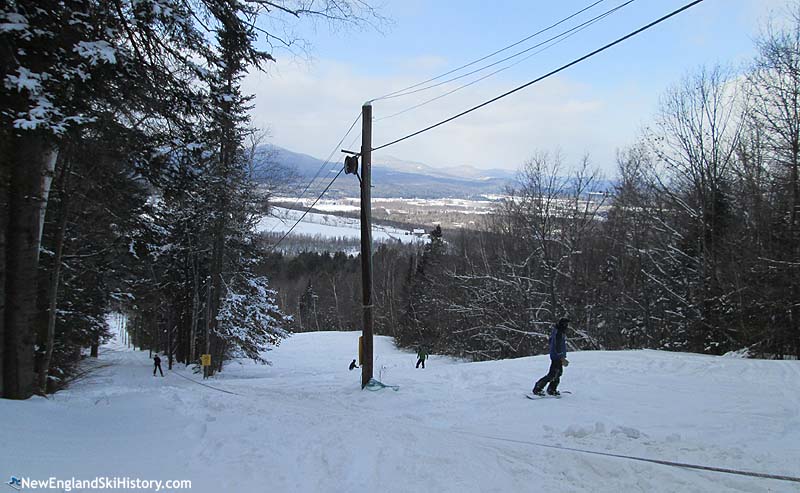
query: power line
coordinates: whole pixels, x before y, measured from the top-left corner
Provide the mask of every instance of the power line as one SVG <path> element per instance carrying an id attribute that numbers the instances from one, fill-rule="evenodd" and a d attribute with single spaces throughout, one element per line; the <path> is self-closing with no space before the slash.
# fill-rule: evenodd
<path id="1" fill-rule="evenodd" d="M 325 167 L 330 164 L 332 158 L 339 150 L 344 141 L 353 129 L 362 116 L 360 111 L 357 116 L 346 132 L 339 141 L 301 193 L 288 210 L 294 210 L 294 208 L 300 201 Z M 305 210 L 301 216 L 283 236 L 274 244 L 269 248 L 273 251 L 295 228 L 328 190 L 340 175 L 345 168 L 341 168 L 331 181 L 308 208 Z M 278 226 L 277 222 L 269 232 L 272 233 Z"/>
<path id="2" fill-rule="evenodd" d="M 414 94 L 438 87 L 457 80 L 467 77 L 512 59 L 549 43 L 559 38 L 567 38 L 579 31 L 600 20 L 612 14 L 636 0 L 628 0 L 628 1 L 595 17 L 532 46 L 499 60 L 466 73 L 431 85 L 389 96 L 382 99 L 389 99 Z M 546 49 L 558 43 L 554 43 L 544 48 Z M 534 54 L 541 53 L 545 49 L 535 52 Z M 522 60 L 530 58 L 527 57 Z"/>
<path id="3" fill-rule="evenodd" d="M 294 202 L 290 207 L 292 210 L 302 199 L 308 190 L 321 173 L 326 166 L 330 164 L 332 158 L 340 149 L 341 145 L 353 129 L 356 124 L 361 118 L 361 112 L 359 112 L 357 116 L 347 131 L 336 145 L 317 171 Z M 277 224 L 268 232 L 271 233 L 277 228 L 278 224 Z"/>
<path id="4" fill-rule="evenodd" d="M 353 147 L 357 140 L 360 139 L 361 135 L 362 135 L 360 131 L 350 143 L 347 148 L 349 149 Z"/>
<path id="5" fill-rule="evenodd" d="M 604 51 L 648 29 L 700 3 L 705 0 L 696 0 L 616 40 L 602 47 L 542 76 L 471 108 L 446 119 L 400 138 L 379 146 L 372 149 L 374 151 L 385 148 L 445 124 L 508 96 L 556 74 L 591 57 Z"/>
<path id="6" fill-rule="evenodd" d="M 320 175 L 322 171 L 330 162 L 333 156 L 339 152 L 342 144 L 347 137 L 353 129 L 362 116 L 360 111 L 357 116 L 346 132 L 337 144 L 317 171 L 309 184 L 299 198 L 301 198 L 305 192 L 314 180 Z"/>
<path id="7" fill-rule="evenodd" d="M 341 174 L 344 170 L 343 166 L 339 171 L 325 188 L 309 207 L 305 210 L 301 216 L 287 232 L 274 244 L 269 248 L 273 251 L 295 228 L 322 197 L 328 190 L 334 182 Z"/>
<path id="8" fill-rule="evenodd" d="M 473 65 L 487 59 L 533 38 L 552 29 L 584 12 L 601 3 L 606 0 L 598 0 L 586 7 L 559 21 L 516 42 L 506 46 L 492 53 L 449 71 L 424 81 L 373 99 L 372 102 L 392 97 L 399 93 L 412 89 L 436 80 Z"/>
<path id="9" fill-rule="evenodd" d="M 629 1 L 594 18 L 571 29 L 551 38 L 528 49 L 477 70 L 456 78 L 450 79 L 441 83 L 418 90 L 420 91 L 436 87 L 452 81 L 475 73 L 510 59 L 531 49 L 541 46 L 549 42 L 550 44 L 541 49 L 534 52 L 523 58 L 479 78 L 446 92 L 445 93 L 384 117 L 375 119 L 375 121 L 382 121 L 395 117 L 413 110 L 450 95 L 465 88 L 473 85 L 499 73 L 509 69 L 558 44 L 568 39 L 576 34 L 631 3 L 636 0 L 629 0 Z M 412 94 L 412 92 L 403 94 Z"/>

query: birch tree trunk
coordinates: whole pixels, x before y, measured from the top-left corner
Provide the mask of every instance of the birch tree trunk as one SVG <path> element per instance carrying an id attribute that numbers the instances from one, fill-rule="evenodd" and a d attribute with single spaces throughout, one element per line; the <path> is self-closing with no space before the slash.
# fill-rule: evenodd
<path id="1" fill-rule="evenodd" d="M 199 274 L 197 266 L 197 258 L 196 254 L 193 254 L 192 264 L 193 276 L 193 287 L 192 310 L 190 335 L 189 344 L 189 356 L 187 359 L 187 363 L 196 361 L 197 357 L 196 350 L 196 342 L 199 313 Z"/>
<path id="2" fill-rule="evenodd" d="M 69 177 L 69 165 L 65 163 L 65 168 L 63 172 L 64 184 L 61 191 L 61 207 L 57 224 L 55 252 L 53 268 L 50 281 L 47 330 L 45 343 L 46 351 L 39 370 L 39 388 L 42 393 L 47 393 L 47 379 L 53 353 L 55 330 L 58 291 L 63 253 L 64 240 L 69 210 L 69 197 L 67 191 L 67 184 Z"/>
<path id="3" fill-rule="evenodd" d="M 8 217 L 6 212 L 9 208 L 9 185 L 11 165 L 10 160 L 9 138 L 4 134 L 0 140 L 0 398 L 4 395 L 3 379 L 4 375 L 5 331 L 5 314 L 6 256 L 7 240 L 6 235 L 8 223 Z"/>
<path id="4" fill-rule="evenodd" d="M 46 207 L 46 191 L 42 188 L 49 185 L 51 181 L 42 179 L 45 174 L 52 173 L 58 152 L 42 135 L 26 132 L 14 138 L 12 143 L 11 176 L 8 198 L 5 267 L 6 274 L 4 323 L 5 341 L 3 364 L 3 394 L 6 398 L 25 399 L 31 396 L 35 388 L 34 357 L 37 274 L 40 242 L 42 210 Z"/>

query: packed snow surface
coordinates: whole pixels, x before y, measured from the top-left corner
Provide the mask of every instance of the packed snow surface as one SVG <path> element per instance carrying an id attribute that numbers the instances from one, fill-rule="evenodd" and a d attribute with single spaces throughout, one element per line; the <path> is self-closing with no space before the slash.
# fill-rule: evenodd
<path id="1" fill-rule="evenodd" d="M 479 363 L 470 363 L 433 355 L 424 369 L 415 369 L 416 355 L 396 349 L 389 338 L 375 338 L 375 377 L 400 389 L 360 390 L 360 370 L 348 371 L 348 365 L 355 356 L 358 333 L 327 332 L 294 335 L 267 356 L 274 364 L 232 363 L 208 384 L 236 395 L 201 386 L 183 377 L 201 380 L 180 364 L 163 377 L 154 377 L 147 351 L 133 351 L 114 343 L 102 349 L 94 373 L 50 398 L 35 397 L 25 401 L 0 400 L 0 474 L 35 478 L 87 478 L 119 476 L 144 479 L 190 479 L 195 492 L 369 492 L 508 492 L 685 491 L 798 492 L 800 483 L 681 468 L 580 452 L 584 450 L 788 476 L 800 476 L 800 361 L 763 361 L 652 351 L 572 352 L 560 386 L 573 392 L 560 398 L 525 399 L 523 395 L 548 370 L 548 356 Z"/>

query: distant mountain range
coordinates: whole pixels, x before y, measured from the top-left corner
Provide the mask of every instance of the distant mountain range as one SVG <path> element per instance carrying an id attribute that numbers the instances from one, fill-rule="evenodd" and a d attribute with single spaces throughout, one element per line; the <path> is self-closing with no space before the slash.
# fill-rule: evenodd
<path id="1" fill-rule="evenodd" d="M 372 170 L 373 197 L 426 198 L 474 198 L 486 194 L 502 193 L 507 185 L 513 181 L 515 175 L 513 171 L 497 169 L 483 170 L 468 166 L 441 168 L 435 168 L 420 162 L 408 161 L 390 157 L 384 157 L 374 160 Z M 270 163 L 277 164 L 295 171 L 299 176 L 301 182 L 306 183 L 317 174 L 313 189 L 324 187 L 341 168 L 344 158 L 343 154 L 336 155 L 332 163 L 324 164 L 324 160 L 276 146 L 265 146 L 258 151 L 262 164 Z M 353 175 L 342 175 L 336 181 L 326 195 L 327 197 L 357 196 L 359 192 L 358 180 Z"/>

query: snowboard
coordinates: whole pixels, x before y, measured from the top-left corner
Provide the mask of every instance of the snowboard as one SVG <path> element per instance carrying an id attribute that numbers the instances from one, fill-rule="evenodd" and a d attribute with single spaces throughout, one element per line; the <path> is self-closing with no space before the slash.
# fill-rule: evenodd
<path id="1" fill-rule="evenodd" d="M 523 394 L 525 397 L 531 400 L 537 400 L 549 398 L 554 398 L 558 399 L 562 398 L 565 394 L 571 394 L 571 392 L 569 391 L 560 391 L 560 395 L 555 396 L 547 394 L 543 395 L 545 396 L 541 396 L 531 393 L 527 393 Z"/>

